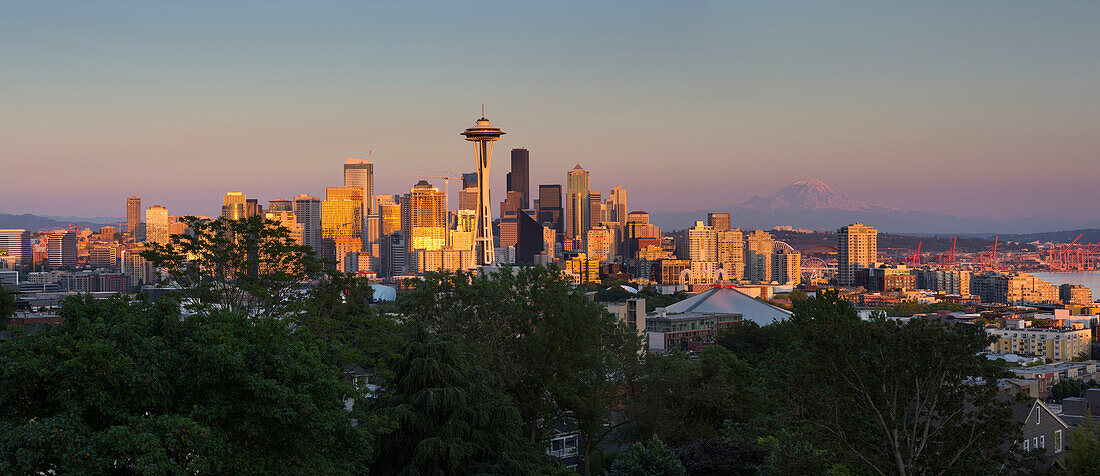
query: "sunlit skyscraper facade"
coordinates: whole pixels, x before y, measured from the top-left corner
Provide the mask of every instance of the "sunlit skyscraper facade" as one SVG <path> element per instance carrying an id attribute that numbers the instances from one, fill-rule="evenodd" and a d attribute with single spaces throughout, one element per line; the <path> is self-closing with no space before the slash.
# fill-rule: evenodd
<path id="1" fill-rule="evenodd" d="M 585 233 L 590 227 L 589 178 L 589 173 L 578 164 L 567 173 L 566 184 L 566 238 L 571 240 L 578 239 L 583 239 Z"/>
<path id="2" fill-rule="evenodd" d="M 168 244 L 170 240 L 169 237 L 169 225 L 168 212 L 165 207 L 158 205 L 154 205 L 146 210 L 145 216 L 146 230 L 146 241 L 162 244 Z"/>

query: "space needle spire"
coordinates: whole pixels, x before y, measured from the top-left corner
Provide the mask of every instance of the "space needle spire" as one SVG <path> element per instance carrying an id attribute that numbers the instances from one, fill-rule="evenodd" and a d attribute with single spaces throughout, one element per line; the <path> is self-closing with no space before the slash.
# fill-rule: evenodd
<path id="1" fill-rule="evenodd" d="M 460 134 L 465 136 L 466 140 L 474 143 L 478 178 L 478 207 L 476 212 L 477 230 L 476 235 L 477 259 L 478 265 L 491 265 L 495 262 L 494 244 L 489 199 L 487 176 L 490 170 L 493 142 L 499 140 L 501 136 L 505 134 L 501 129 L 491 126 L 489 120 L 484 117 L 484 104 L 481 118 L 477 120 L 475 126 L 467 129 Z"/>

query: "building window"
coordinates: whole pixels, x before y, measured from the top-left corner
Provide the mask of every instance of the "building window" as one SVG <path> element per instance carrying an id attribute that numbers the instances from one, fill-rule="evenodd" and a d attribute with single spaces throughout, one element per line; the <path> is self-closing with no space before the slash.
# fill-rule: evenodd
<path id="1" fill-rule="evenodd" d="M 1057 453 L 1063 451 L 1062 438 L 1062 430 L 1060 429 L 1054 431 L 1054 438 L 1055 452 Z"/>
<path id="2" fill-rule="evenodd" d="M 1029 451 L 1030 450 L 1029 445 L 1029 440 L 1025 439 L 1024 441 L 1023 448 L 1025 451 Z"/>
<path id="3" fill-rule="evenodd" d="M 1038 437 L 1034 437 L 1032 443 L 1033 443 L 1032 445 L 1036 450 L 1039 449 L 1038 441 Z"/>
<path id="4" fill-rule="evenodd" d="M 1039 448 L 1044 448 L 1045 450 L 1045 435 L 1040 435 L 1039 440 Z"/>
<path id="5" fill-rule="evenodd" d="M 1037 425 L 1040 424 L 1040 420 L 1041 414 L 1042 412 L 1040 408 L 1036 408 L 1036 423 Z"/>

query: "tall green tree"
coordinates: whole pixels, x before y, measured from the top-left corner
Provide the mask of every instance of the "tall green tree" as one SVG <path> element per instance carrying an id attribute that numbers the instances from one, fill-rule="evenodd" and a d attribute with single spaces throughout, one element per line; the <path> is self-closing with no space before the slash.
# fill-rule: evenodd
<path id="1" fill-rule="evenodd" d="M 179 286 L 181 295 L 187 304 L 195 308 L 218 309 L 249 317 L 282 317 L 298 312 L 300 300 L 294 299 L 300 291 L 302 281 L 319 273 L 322 268 L 311 247 L 298 244 L 290 235 L 290 231 L 277 222 L 257 216 L 236 220 L 221 218 L 208 222 L 189 215 L 181 219 L 190 229 L 190 233 L 172 235 L 170 244 L 148 243 L 141 256 L 167 273 L 171 282 Z"/>
<path id="2" fill-rule="evenodd" d="M 948 328 L 925 320 L 913 320 L 904 325 L 883 319 L 861 322 L 829 305 L 822 314 L 804 315 L 800 332 L 789 350 L 771 366 L 770 398 L 787 424 L 805 429 L 814 447 L 831 452 L 849 467 L 877 474 L 987 474 L 998 471 L 1014 457 L 1009 444 L 1019 437 L 1019 427 L 1011 422 L 1009 405 L 996 399 L 996 381 L 1005 374 L 1001 368 L 978 354 L 989 342 L 983 333 Z"/>
<path id="3" fill-rule="evenodd" d="M 330 340 L 335 343 L 338 357 L 342 363 L 357 364 L 366 369 L 387 374 L 387 361 L 396 358 L 404 343 L 402 327 L 394 316 L 379 311 L 372 298 L 373 290 L 366 279 L 339 273 L 331 273 L 322 277 L 301 302 L 301 311 L 288 317 L 291 322 L 309 329 L 313 334 Z"/>
<path id="4" fill-rule="evenodd" d="M 858 315 L 853 305 L 849 302 L 840 297 L 839 291 L 834 289 L 824 289 L 819 291 L 813 296 L 800 301 L 792 301 L 794 308 L 791 320 L 795 322 L 807 321 L 818 317 L 847 320 L 859 320 Z"/>
<path id="5" fill-rule="evenodd" d="M 167 299 L 151 304 L 125 301 L 121 296 L 98 302 L 89 297 L 66 300 L 61 312 L 66 319 L 61 325 L 0 343 L 0 474 L 362 474 L 368 467 L 371 439 L 365 413 L 345 410 L 345 399 L 363 397 L 355 387 L 340 379 L 341 373 L 328 347 L 306 332 L 274 319 L 245 319 L 220 311 L 180 318 L 179 306 Z"/>
<path id="6" fill-rule="evenodd" d="M 1068 438 L 1068 450 L 1066 454 L 1065 465 L 1067 474 L 1074 476 L 1096 475 L 1100 470 L 1100 424 L 1090 415 L 1077 427 L 1070 432 Z"/>
<path id="7" fill-rule="evenodd" d="M 698 359 L 690 359 L 681 354 L 647 356 L 643 374 L 635 383 L 627 410 L 631 422 L 629 434 L 640 441 L 655 436 L 675 446 L 694 440 L 715 437 L 727 421 L 745 423 L 751 420 L 759 409 L 753 391 L 753 369 L 722 346 L 713 345 L 705 348 Z"/>
<path id="8" fill-rule="evenodd" d="M 493 390 L 489 383 L 494 377 L 489 371 L 471 365 L 471 356 L 464 354 L 451 336 L 430 334 L 422 329 L 415 332 L 396 364 L 392 385 L 375 404 L 376 410 L 395 424 L 394 431 L 379 437 L 373 471 L 379 474 L 530 474 L 539 469 L 545 458 L 536 447 L 522 436 L 518 412 L 506 395 Z"/>
<path id="9" fill-rule="evenodd" d="M 640 442 L 633 443 L 612 463 L 610 476 L 682 476 L 686 474 L 685 469 L 673 451 L 659 439 L 654 436 L 644 444 Z"/>
<path id="10" fill-rule="evenodd" d="M 613 409 L 627 383 L 626 379 L 635 374 L 628 367 L 638 365 L 641 338 L 634 330 L 608 313 L 604 307 L 574 292 L 558 270 L 539 267 L 524 267 L 478 276 L 467 273 L 431 274 L 409 282 L 414 289 L 401 299 L 402 312 L 411 322 L 457 336 L 481 364 L 499 375 L 501 390 L 513 398 L 520 413 L 525 434 L 532 443 L 544 442 L 562 422 L 573 421 L 588 434 L 586 447 L 594 448 L 602 436 L 594 428 L 611 422 Z"/>
<path id="11" fill-rule="evenodd" d="M 16 310 L 15 301 L 15 297 L 2 286 L 0 286 L 0 319 L 5 319 L 15 315 Z"/>

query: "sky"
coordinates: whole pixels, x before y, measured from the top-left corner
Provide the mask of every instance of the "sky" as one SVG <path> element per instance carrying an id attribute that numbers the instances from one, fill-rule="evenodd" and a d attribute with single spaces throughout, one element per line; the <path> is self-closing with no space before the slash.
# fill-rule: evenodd
<path id="1" fill-rule="evenodd" d="M 344 158 L 368 158 L 375 163 L 377 193 L 405 193 L 422 176 L 474 171 L 473 148 L 458 135 L 482 114 L 507 133 L 496 147 L 490 182 L 495 202 L 503 199 L 510 148 L 530 149 L 532 185 L 561 182 L 577 162 L 591 172 L 592 189 L 605 192 L 616 184 L 628 189 L 630 208 L 659 212 L 717 209 L 774 192 L 796 179 L 817 178 L 859 200 L 904 209 L 982 217 L 1054 216 L 1100 219 L 1100 1 L 1003 1 L 609 2 L 202 2 L 0 2 L 0 212 L 68 216 L 124 216 L 125 197 L 135 194 L 174 213 L 216 214 L 225 191 L 240 191 L 263 202 L 302 193 L 323 197 L 324 187 L 341 185 Z"/>

